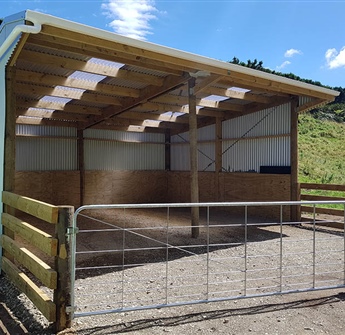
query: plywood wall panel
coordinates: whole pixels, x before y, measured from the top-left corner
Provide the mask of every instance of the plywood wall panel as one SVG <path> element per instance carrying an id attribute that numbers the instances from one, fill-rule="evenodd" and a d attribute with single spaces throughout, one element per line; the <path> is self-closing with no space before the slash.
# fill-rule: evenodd
<path id="1" fill-rule="evenodd" d="M 75 171 L 27 171 L 23 172 L 16 172 L 15 177 L 15 188 L 14 192 L 18 194 L 56 205 L 71 205 L 76 207 L 79 206 L 79 172 Z"/>

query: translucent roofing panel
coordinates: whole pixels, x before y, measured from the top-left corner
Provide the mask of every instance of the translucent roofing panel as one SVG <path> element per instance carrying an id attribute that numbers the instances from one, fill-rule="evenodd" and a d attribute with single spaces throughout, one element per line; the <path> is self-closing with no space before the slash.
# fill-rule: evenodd
<path id="1" fill-rule="evenodd" d="M 74 79 L 89 81 L 97 83 L 101 82 L 102 80 L 106 78 L 107 77 L 102 75 L 96 74 L 94 74 L 81 71 L 74 71 L 69 77 L 69 78 Z"/>
<path id="2" fill-rule="evenodd" d="M 251 90 L 238 87 L 230 87 L 227 89 L 235 91 L 242 92 L 247 93 L 245 92 L 250 92 Z"/>
<path id="3" fill-rule="evenodd" d="M 95 58 L 92 58 L 88 60 L 88 62 L 100 65 L 107 66 L 114 68 L 118 68 L 118 69 L 122 68 L 125 64 L 111 61 Z"/>
<path id="4" fill-rule="evenodd" d="M 85 92 L 85 90 L 83 89 L 69 87 L 61 86 L 57 86 L 54 88 L 64 90 L 76 93 L 80 93 L 81 94 Z"/>
<path id="5" fill-rule="evenodd" d="M 73 99 L 68 98 L 64 98 L 49 96 L 45 96 L 40 99 L 42 101 L 56 103 L 66 104 L 72 100 Z"/>
<path id="6" fill-rule="evenodd" d="M 230 98 L 226 97 L 217 95 L 211 95 L 207 96 L 203 99 L 213 101 L 219 101 L 217 102 L 227 100 Z"/>

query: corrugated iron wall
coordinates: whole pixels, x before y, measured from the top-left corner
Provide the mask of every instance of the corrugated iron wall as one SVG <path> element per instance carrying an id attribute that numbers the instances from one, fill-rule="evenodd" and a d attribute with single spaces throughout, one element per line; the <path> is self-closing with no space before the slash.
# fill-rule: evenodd
<path id="1" fill-rule="evenodd" d="M 165 137 L 161 134 L 135 133 L 101 130 L 88 130 L 84 132 L 84 146 L 85 170 L 165 170 Z M 73 128 L 18 125 L 16 129 L 17 134 L 16 163 L 16 171 L 47 171 L 56 170 L 65 171 L 78 169 L 77 140 L 77 131 Z"/>
<path id="2" fill-rule="evenodd" d="M 235 119 L 224 121 L 222 125 L 222 149 L 223 153 L 222 162 L 223 170 L 231 172 L 238 171 L 244 172 L 251 171 L 259 172 L 261 165 L 290 165 L 290 103 L 282 106 L 264 110 Z M 84 132 L 85 170 L 165 170 L 165 138 L 163 134 L 156 134 L 89 129 Z M 76 130 L 72 128 L 18 125 L 17 132 L 16 169 L 21 171 L 78 170 L 77 139 Z M 215 171 L 215 125 L 198 129 L 198 165 L 200 171 Z M 171 171 L 186 171 L 190 169 L 189 138 L 188 133 L 171 136 Z"/>
<path id="3" fill-rule="evenodd" d="M 222 164 L 223 170 L 232 172 L 237 171 L 246 172 L 251 171 L 259 172 L 262 165 L 285 166 L 290 164 L 290 103 L 280 106 L 264 110 L 231 120 L 224 121 L 222 125 L 222 150 L 223 154 L 222 159 Z M 199 171 L 215 171 L 214 161 L 215 157 L 215 125 L 199 129 L 198 136 L 199 145 L 198 162 Z M 171 155 L 171 169 L 174 171 L 189 171 L 189 145 L 185 142 L 189 140 L 188 133 L 172 136 Z"/>

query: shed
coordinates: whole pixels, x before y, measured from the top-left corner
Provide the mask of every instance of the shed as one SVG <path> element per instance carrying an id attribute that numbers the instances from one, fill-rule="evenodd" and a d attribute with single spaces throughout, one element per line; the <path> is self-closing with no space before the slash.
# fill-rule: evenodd
<path id="1" fill-rule="evenodd" d="M 0 28 L 0 87 L 1 147 L 5 154 L 0 157 L 4 183 L 2 189 L 55 204 L 68 204 L 76 206 L 100 203 L 118 203 L 299 200 L 298 181 L 298 114 L 334 100 L 338 93 L 332 90 L 279 76 L 126 37 L 55 17 L 28 10 L 3 19 Z"/>

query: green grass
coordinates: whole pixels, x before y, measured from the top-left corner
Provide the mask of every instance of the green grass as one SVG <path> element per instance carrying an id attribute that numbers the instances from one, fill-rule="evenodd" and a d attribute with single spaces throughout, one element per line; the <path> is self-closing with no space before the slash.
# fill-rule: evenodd
<path id="1" fill-rule="evenodd" d="M 322 121 L 314 118 L 308 114 L 300 115 L 299 122 L 299 182 L 332 184 L 345 184 L 345 124 L 328 121 Z"/>
<path id="2" fill-rule="evenodd" d="M 304 114 L 299 117 L 299 182 L 309 183 L 332 184 L 345 184 L 345 123 L 339 123 L 332 121 L 321 120 L 313 118 L 310 114 Z M 345 192 L 312 190 L 308 191 L 303 190 L 303 194 L 323 195 L 326 196 L 345 197 Z M 328 205 L 327 208 L 339 208 L 339 205 Z"/>

